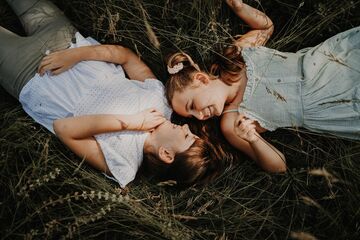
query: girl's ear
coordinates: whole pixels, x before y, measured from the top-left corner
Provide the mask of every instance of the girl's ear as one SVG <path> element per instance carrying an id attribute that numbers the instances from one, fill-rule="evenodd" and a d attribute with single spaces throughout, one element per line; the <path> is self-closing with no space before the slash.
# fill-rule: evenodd
<path id="1" fill-rule="evenodd" d="M 160 159 L 164 162 L 168 164 L 171 164 L 174 160 L 175 153 L 174 152 L 169 150 L 162 146 L 159 149 L 159 150 L 158 154 Z"/>
<path id="2" fill-rule="evenodd" d="M 193 76 L 194 81 L 196 82 L 205 84 L 205 85 L 209 83 L 210 79 L 208 75 L 206 73 L 200 72 L 196 72 Z"/>

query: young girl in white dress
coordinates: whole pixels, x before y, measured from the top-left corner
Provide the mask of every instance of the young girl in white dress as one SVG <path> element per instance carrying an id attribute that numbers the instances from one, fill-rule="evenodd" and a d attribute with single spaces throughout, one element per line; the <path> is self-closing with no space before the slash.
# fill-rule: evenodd
<path id="1" fill-rule="evenodd" d="M 19 99 L 25 111 L 37 122 L 59 137 L 70 149 L 94 167 L 112 176 L 123 187 L 134 179 L 143 159 L 148 171 L 155 171 L 155 166 L 161 166 L 161 173 L 167 177 L 183 183 L 188 183 L 212 178 L 214 172 L 207 171 L 208 167 L 214 165 L 218 161 L 211 161 L 211 144 L 192 134 L 187 125 L 181 126 L 169 122 L 171 111 L 167 104 L 162 84 L 140 58 L 130 50 L 122 46 L 100 45 L 90 37 L 86 39 L 81 36 L 57 7 L 45 0 L 13 1 L 8 2 L 20 18 L 28 35 L 27 37 L 21 37 L 0 26 L 0 83 L 10 94 Z M 51 54 L 55 51 L 69 48 L 67 51 Z M 35 72 L 41 61 L 39 69 L 40 74 Z M 57 65 L 66 62 L 61 66 Z"/>

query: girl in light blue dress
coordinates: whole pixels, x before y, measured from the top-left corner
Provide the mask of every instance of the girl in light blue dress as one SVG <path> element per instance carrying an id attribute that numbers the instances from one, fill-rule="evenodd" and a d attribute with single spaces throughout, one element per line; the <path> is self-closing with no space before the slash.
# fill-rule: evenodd
<path id="1" fill-rule="evenodd" d="M 273 23 L 265 14 L 245 4 L 240 0 L 226 0 L 231 9 L 253 29 L 239 38 L 229 47 L 224 49 L 223 57 L 213 64 L 210 70 L 210 74 L 201 70 L 189 55 L 180 52 L 173 55 L 169 58 L 168 65 L 170 79 L 167 84 L 167 97 L 173 108 L 178 114 L 187 117 L 195 117 L 200 120 L 204 120 L 214 116 L 221 116 L 221 128 L 224 135 L 233 146 L 246 153 L 266 170 L 274 172 L 285 171 L 286 167 L 284 156 L 276 149 L 262 138 L 259 134 L 267 130 L 272 131 L 280 127 L 305 128 L 315 132 L 355 140 L 360 140 L 360 26 L 335 35 L 315 47 L 303 49 L 295 53 L 281 52 L 261 46 L 266 43 L 273 31 Z"/>

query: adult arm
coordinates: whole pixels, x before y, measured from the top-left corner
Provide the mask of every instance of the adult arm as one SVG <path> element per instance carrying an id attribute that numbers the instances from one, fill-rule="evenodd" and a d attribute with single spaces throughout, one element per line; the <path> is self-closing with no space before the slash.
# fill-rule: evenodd
<path id="1" fill-rule="evenodd" d="M 164 122 L 165 120 L 162 114 L 154 109 L 148 109 L 139 113 L 131 115 L 99 114 L 100 115 L 88 115 L 54 120 L 53 127 L 57 137 L 75 153 L 80 157 L 85 159 L 92 166 L 104 172 L 110 173 L 106 164 L 105 159 L 100 147 L 94 137 L 95 135 L 105 133 L 126 130 L 134 130 L 147 131 L 152 129 Z"/>
<path id="2" fill-rule="evenodd" d="M 236 148 L 240 150 L 245 153 L 253 159 L 260 167 L 269 172 L 286 172 L 286 163 L 284 155 L 277 149 L 269 143 L 258 134 L 255 129 L 256 128 L 252 120 L 245 119 L 237 113 L 228 113 L 224 115 L 221 121 L 221 128 L 224 135 L 227 140 Z"/>
<path id="3" fill-rule="evenodd" d="M 241 0 L 226 0 L 226 2 L 236 15 L 240 17 L 243 21 L 249 25 L 252 29 L 242 36 L 235 41 L 236 44 L 241 47 L 258 46 L 265 45 L 268 40 L 271 36 L 273 32 L 274 28 L 273 23 L 269 17 L 264 13 L 246 4 Z"/>
<path id="4" fill-rule="evenodd" d="M 44 57 L 38 68 L 38 72 L 42 75 L 47 71 L 51 71 L 55 75 L 59 74 L 69 69 L 77 63 L 81 61 L 89 60 L 104 61 L 122 65 L 125 72 L 126 72 L 130 79 L 143 81 L 148 78 L 156 78 L 151 70 L 134 52 L 127 48 L 119 45 L 94 45 L 88 46 L 68 49 L 52 53 Z"/>

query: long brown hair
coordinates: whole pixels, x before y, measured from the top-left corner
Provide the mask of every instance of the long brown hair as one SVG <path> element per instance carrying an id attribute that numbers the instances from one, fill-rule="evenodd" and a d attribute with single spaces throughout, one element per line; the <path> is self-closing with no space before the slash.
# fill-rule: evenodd
<path id="1" fill-rule="evenodd" d="M 245 67 L 244 61 L 241 55 L 241 48 L 235 43 L 231 44 L 227 44 L 221 48 L 222 50 L 213 63 L 210 68 L 210 74 L 217 76 L 225 83 L 229 85 L 236 82 L 240 81 L 240 71 Z"/>

